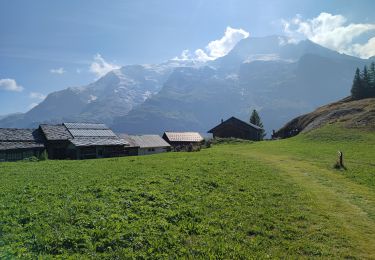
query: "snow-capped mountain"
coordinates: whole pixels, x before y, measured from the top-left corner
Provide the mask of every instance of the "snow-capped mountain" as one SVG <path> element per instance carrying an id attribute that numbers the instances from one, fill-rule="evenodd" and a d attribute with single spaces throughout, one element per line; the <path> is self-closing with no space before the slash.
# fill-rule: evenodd
<path id="1" fill-rule="evenodd" d="M 193 68 L 176 68 L 162 88 L 160 92 L 132 110 L 127 115 L 115 119 L 113 127 L 116 131 L 134 133 L 160 133 L 166 130 L 195 130 L 204 132 L 219 123 L 221 119 L 226 119 L 233 115 L 248 121 L 251 110 L 255 108 L 259 111 L 266 129 L 268 133 L 280 127 L 288 120 L 302 113 L 308 112 L 321 105 L 349 95 L 354 71 L 356 67 L 362 67 L 370 61 L 341 54 L 318 45 L 308 40 L 297 43 L 287 43 L 288 38 L 277 36 L 271 36 L 262 38 L 248 38 L 241 41 L 225 56 L 208 63 L 204 66 Z"/>
<path id="2" fill-rule="evenodd" d="M 162 88 L 164 82 L 171 72 L 174 67 L 169 64 L 163 64 L 159 65 L 133 65 L 127 66 L 111 71 L 101 78 L 91 84 L 81 87 L 72 87 L 49 94 L 45 100 L 25 114 L 18 114 L 7 117 L 0 121 L 1 127 L 33 127 L 42 122 L 81 121 L 100 122 L 111 124 L 114 117 L 125 115 L 134 107 L 142 103 L 156 93 Z"/>
<path id="3" fill-rule="evenodd" d="M 289 39 L 281 36 L 270 36 L 261 38 L 248 38 L 241 40 L 226 56 L 204 63 L 191 60 L 172 60 L 156 65 L 137 65 L 125 66 L 120 69 L 112 71 L 88 86 L 71 88 L 52 93 L 41 103 L 26 113 L 9 116 L 0 120 L 0 127 L 32 127 L 42 122 L 82 121 L 103 122 L 112 126 L 117 132 L 140 133 L 160 133 L 166 130 L 193 130 L 205 132 L 220 121 L 234 115 L 247 121 L 251 109 L 258 109 L 268 132 L 279 127 L 285 122 L 299 114 L 307 112 L 321 105 L 341 98 L 349 94 L 355 67 L 362 67 L 371 61 L 337 53 L 307 40 L 296 43 L 288 43 Z"/>

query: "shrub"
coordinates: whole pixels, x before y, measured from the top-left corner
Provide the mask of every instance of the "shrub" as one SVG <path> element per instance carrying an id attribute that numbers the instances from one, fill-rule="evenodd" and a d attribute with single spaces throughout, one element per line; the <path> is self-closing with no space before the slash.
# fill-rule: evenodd
<path id="1" fill-rule="evenodd" d="M 42 150 L 44 151 L 39 155 L 39 160 L 41 161 L 48 160 L 48 155 L 46 150 Z"/>

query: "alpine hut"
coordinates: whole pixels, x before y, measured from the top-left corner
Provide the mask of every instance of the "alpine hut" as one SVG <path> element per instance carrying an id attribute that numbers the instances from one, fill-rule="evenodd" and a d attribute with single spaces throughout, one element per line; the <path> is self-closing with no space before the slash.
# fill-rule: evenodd
<path id="1" fill-rule="evenodd" d="M 169 151 L 170 149 L 170 145 L 162 138 L 158 135 L 120 135 L 121 139 L 122 138 L 132 146 L 137 148 L 137 155 L 144 155 L 160 153 Z M 127 146 L 125 149 L 129 149 Z"/>
<path id="2" fill-rule="evenodd" d="M 197 132 L 164 132 L 162 138 L 167 142 L 173 147 L 175 148 L 191 146 L 199 146 L 204 140 L 204 138 Z"/>
<path id="3" fill-rule="evenodd" d="M 38 129 L 26 129 L 4 128 L 0 128 L 0 161 L 15 161 L 36 156 L 34 157 L 39 157 L 45 148 L 44 143 L 43 137 Z"/>
<path id="4" fill-rule="evenodd" d="M 258 141 L 261 140 L 262 128 L 253 124 L 245 122 L 235 117 L 232 117 L 227 120 L 222 122 L 207 132 L 212 133 L 214 138 L 216 137 L 223 138 L 235 138 Z"/>
<path id="5" fill-rule="evenodd" d="M 44 135 L 45 136 L 47 149 L 51 159 L 61 159 L 65 158 L 76 159 L 85 159 L 124 156 L 125 154 L 125 146 L 129 144 L 124 140 L 119 138 L 115 133 L 104 124 L 88 123 L 64 123 L 60 125 L 41 125 L 40 128 Z"/>

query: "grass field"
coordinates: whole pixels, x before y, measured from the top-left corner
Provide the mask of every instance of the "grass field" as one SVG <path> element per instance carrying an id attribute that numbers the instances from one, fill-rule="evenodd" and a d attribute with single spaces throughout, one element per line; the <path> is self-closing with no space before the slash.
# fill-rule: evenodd
<path id="1" fill-rule="evenodd" d="M 248 258 L 311 258 L 315 257 L 334 258 L 375 258 L 375 133 L 351 129 L 343 129 L 337 126 L 329 126 L 288 140 L 220 144 L 195 153 L 171 153 L 149 156 L 80 161 L 57 161 L 0 163 L 0 258 L 50 258 L 54 257 L 91 258 L 217 258 L 221 259 Z M 338 150 L 343 150 L 347 171 L 333 169 Z"/>

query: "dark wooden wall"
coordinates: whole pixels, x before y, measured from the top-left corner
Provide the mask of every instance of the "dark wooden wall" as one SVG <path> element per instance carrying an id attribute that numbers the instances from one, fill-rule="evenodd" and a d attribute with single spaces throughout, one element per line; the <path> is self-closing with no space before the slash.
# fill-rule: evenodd
<path id="1" fill-rule="evenodd" d="M 227 124 L 216 128 L 213 132 L 213 137 L 228 138 L 236 138 L 248 140 L 253 140 L 257 141 L 260 140 L 260 130 L 250 127 L 246 127 L 246 128 L 239 125 L 231 124 Z"/>

